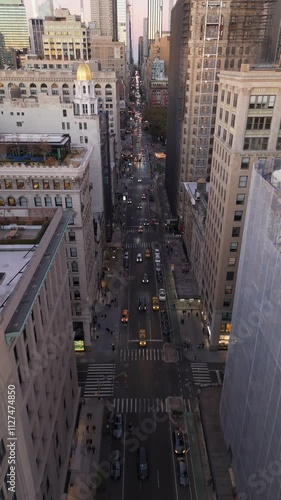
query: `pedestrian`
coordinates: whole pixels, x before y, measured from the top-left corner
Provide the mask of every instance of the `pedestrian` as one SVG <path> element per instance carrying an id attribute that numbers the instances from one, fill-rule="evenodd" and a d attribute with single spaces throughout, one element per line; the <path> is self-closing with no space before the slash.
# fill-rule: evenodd
<path id="1" fill-rule="evenodd" d="M 89 413 L 87 413 L 87 419 L 91 418 L 89 417 Z"/>
<path id="2" fill-rule="evenodd" d="M 190 310 L 192 315 L 193 312 L 193 309 Z"/>
<path id="3" fill-rule="evenodd" d="M 97 323 L 97 328 L 100 329 L 100 323 Z"/>
<path id="4" fill-rule="evenodd" d="M 87 448 L 87 451 L 90 452 L 91 451 L 91 447 L 90 444 Z"/>
<path id="5" fill-rule="evenodd" d="M 96 430 L 96 426 L 94 424 L 92 427 L 93 432 L 94 431 Z"/>
<path id="6" fill-rule="evenodd" d="M 174 302 L 173 307 L 176 308 L 176 304 Z"/>
<path id="7" fill-rule="evenodd" d="M 104 315 L 104 319 L 106 319 L 107 315 L 105 313 Z"/>
<path id="8" fill-rule="evenodd" d="M 93 445 L 92 449 L 93 455 L 95 452 L 95 447 Z"/>
<path id="9" fill-rule="evenodd" d="M 89 425 L 88 426 L 87 424 L 86 429 L 89 434 Z M 89 418 L 89 417 L 88 416 L 88 418 Z"/>
<path id="10" fill-rule="evenodd" d="M 92 445 L 93 440 L 91 439 L 89 439 L 89 444 Z"/>
<path id="11" fill-rule="evenodd" d="M 92 417 L 92 413 L 89 413 L 89 419 L 93 418 Z"/>
<path id="12" fill-rule="evenodd" d="M 197 359 L 197 357 L 195 356 L 193 358 L 195 362 Z"/>

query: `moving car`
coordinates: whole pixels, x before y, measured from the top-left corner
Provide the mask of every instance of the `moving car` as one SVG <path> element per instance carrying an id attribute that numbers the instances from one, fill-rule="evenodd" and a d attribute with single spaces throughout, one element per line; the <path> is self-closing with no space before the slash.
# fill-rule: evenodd
<path id="1" fill-rule="evenodd" d="M 146 200 L 146 196 L 145 193 L 143 193 L 141 198 L 143 199 L 141 200 Z"/>
<path id="2" fill-rule="evenodd" d="M 128 310 L 125 309 L 122 311 L 121 322 L 126 324 L 128 323 L 129 315 Z"/>
<path id="3" fill-rule="evenodd" d="M 160 284 L 163 280 L 162 274 L 161 270 L 156 270 L 156 274 L 157 280 Z"/>
<path id="4" fill-rule="evenodd" d="M 113 436 L 117 439 L 121 439 L 121 438 L 123 434 L 123 418 L 121 414 L 116 414 L 114 421 L 113 430 Z"/>
<path id="5" fill-rule="evenodd" d="M 146 249 L 145 252 L 145 256 L 146 258 L 150 258 L 151 255 L 150 250 L 151 249 Z"/>
<path id="6" fill-rule="evenodd" d="M 161 261 L 160 255 L 159 254 L 155 254 L 155 262 L 158 263 L 156 262 L 160 263 Z"/>
<path id="7" fill-rule="evenodd" d="M 137 452 L 137 474 L 140 479 L 143 480 L 147 479 L 149 475 L 149 466 L 148 461 L 147 452 L 145 447 L 140 447 Z"/>
<path id="8" fill-rule="evenodd" d="M 140 329 L 139 332 L 139 344 L 141 347 L 145 347 L 147 344 L 146 337 L 146 333 L 145 329 Z"/>
<path id="9" fill-rule="evenodd" d="M 152 296 L 152 309 L 155 311 L 159 310 L 159 302 L 158 298 L 154 296 L 153 298 Z"/>
<path id="10" fill-rule="evenodd" d="M 140 253 L 138 253 L 136 258 L 136 262 L 142 262 L 143 261 L 142 256 L 142 254 Z"/>
<path id="11" fill-rule="evenodd" d="M 132 200 L 130 199 L 128 199 L 127 202 L 127 204 L 132 204 Z"/>
<path id="12" fill-rule="evenodd" d="M 128 260 L 129 258 L 129 252 L 127 251 L 125 252 L 124 253 L 124 257 L 123 255 L 124 260 Z"/>
<path id="13" fill-rule="evenodd" d="M 138 183 L 141 183 L 142 181 L 142 179 L 140 177 L 138 180 Z"/>
<path id="14" fill-rule="evenodd" d="M 140 226 L 138 228 L 138 233 L 143 233 L 143 228 L 144 227 Z"/>
<path id="15" fill-rule="evenodd" d="M 178 458 L 176 463 L 177 467 L 177 472 L 179 483 L 180 485 L 184 487 L 188 486 L 189 482 L 187 470 L 187 466 L 184 458 Z"/>
<path id="16" fill-rule="evenodd" d="M 161 262 L 156 262 L 155 265 L 156 271 L 159 272 L 161 271 Z"/>
<path id="17" fill-rule="evenodd" d="M 146 311 L 147 307 L 146 305 L 146 301 L 145 297 L 141 296 L 139 299 L 139 302 L 138 307 L 139 311 Z"/>
<path id="18" fill-rule="evenodd" d="M 172 438 L 173 436 L 174 450 L 175 454 L 179 455 L 183 455 L 186 452 L 183 437 L 181 431 L 177 430 L 175 431 L 173 431 Z"/>
<path id="19" fill-rule="evenodd" d="M 144 226 L 149 226 L 149 222 L 146 218 L 143 223 Z"/>
<path id="20" fill-rule="evenodd" d="M 144 284 L 148 284 L 149 283 L 149 279 L 147 274 L 145 273 L 143 277 L 142 281 Z"/>
<path id="21" fill-rule="evenodd" d="M 139 210 L 143 209 L 142 208 L 142 205 L 138 205 L 137 208 Z"/>
<path id="22" fill-rule="evenodd" d="M 121 476 L 121 454 L 119 450 L 115 450 L 112 452 L 111 461 L 110 475 L 112 479 L 119 479 Z"/>
<path id="23" fill-rule="evenodd" d="M 159 248 L 155 248 L 155 256 L 158 255 L 160 255 L 160 252 Z"/>
<path id="24" fill-rule="evenodd" d="M 166 293 L 164 289 L 159 289 L 159 301 L 165 301 L 166 299 Z"/>

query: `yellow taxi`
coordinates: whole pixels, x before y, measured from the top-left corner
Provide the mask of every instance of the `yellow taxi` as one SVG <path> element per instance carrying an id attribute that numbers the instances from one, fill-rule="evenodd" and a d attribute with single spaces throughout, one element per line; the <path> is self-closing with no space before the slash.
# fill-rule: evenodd
<path id="1" fill-rule="evenodd" d="M 140 226 L 138 228 L 138 233 L 143 233 L 143 228 L 144 227 Z"/>
<path id="2" fill-rule="evenodd" d="M 147 344 L 146 337 L 146 333 L 145 329 L 140 329 L 139 332 L 139 344 L 141 347 L 145 347 Z"/>
<path id="3" fill-rule="evenodd" d="M 160 310 L 159 309 L 159 301 L 157 297 L 152 297 L 152 307 L 154 311 Z"/>
<path id="4" fill-rule="evenodd" d="M 129 317 L 128 310 L 124 309 L 122 312 L 121 321 L 122 323 L 127 324 L 128 322 Z"/>
<path id="5" fill-rule="evenodd" d="M 150 258 L 151 256 L 150 249 L 146 249 L 145 252 L 145 256 L 146 258 Z"/>

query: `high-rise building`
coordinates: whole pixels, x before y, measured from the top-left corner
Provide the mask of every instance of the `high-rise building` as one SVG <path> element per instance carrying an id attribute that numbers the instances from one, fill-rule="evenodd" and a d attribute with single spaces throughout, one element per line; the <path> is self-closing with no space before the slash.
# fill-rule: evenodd
<path id="1" fill-rule="evenodd" d="M 29 36 L 28 29 L 25 6 L 22 0 L 0 0 L 0 32 L 4 37 L 6 49 L 12 48 L 21 51 L 26 51 L 29 47 Z"/>
<path id="2" fill-rule="evenodd" d="M 84 23 L 81 23 L 81 16 L 71 15 L 68 9 L 56 9 L 54 17 L 49 17 L 45 18 L 44 25 L 43 43 L 44 49 L 44 57 L 47 59 L 72 60 L 87 60 L 91 59 L 88 31 Z"/>
<path id="3" fill-rule="evenodd" d="M 170 30 L 171 24 L 171 11 L 174 5 L 175 1 L 176 0 L 169 0 L 168 15 L 168 30 Z"/>
<path id="4" fill-rule="evenodd" d="M 148 17 L 148 44 L 150 44 L 155 38 L 156 33 L 158 32 L 161 39 L 162 34 L 163 12 L 163 0 L 148 0 L 147 19 Z"/>
<path id="5" fill-rule="evenodd" d="M 40 18 L 31 18 L 33 19 L 29 19 L 29 29 L 30 39 L 31 53 L 36 55 L 41 57 L 44 53 L 43 41 L 44 27 L 44 20 Z"/>
<path id="6" fill-rule="evenodd" d="M 143 38 L 141 35 L 138 40 L 138 66 L 140 69 L 143 61 Z"/>
<path id="7" fill-rule="evenodd" d="M 44 18 L 49 16 L 50 17 L 54 16 L 54 0 L 46 0 L 42 2 L 41 5 L 38 5 L 38 15 L 39 17 L 44 19 Z"/>
<path id="8" fill-rule="evenodd" d="M 126 10 L 127 12 L 127 0 L 116 0 L 117 4 L 117 38 L 119 42 L 122 42 L 126 44 L 127 21 Z"/>
<path id="9" fill-rule="evenodd" d="M 267 58 L 267 47 L 276 6 L 276 0 L 257 0 L 253 2 L 249 0 L 235 0 L 195 2 L 190 0 L 178 0 L 172 10 L 169 85 L 169 97 L 167 135 L 166 188 L 171 207 L 173 213 L 182 216 L 184 192 L 184 182 L 206 178 L 210 175 L 217 96 L 217 74 L 222 69 L 239 69 L 242 63 L 264 62 Z"/>
<path id="10" fill-rule="evenodd" d="M 143 21 L 143 55 L 144 57 L 148 57 L 148 18 L 144 18 Z"/>
<path id="11" fill-rule="evenodd" d="M 45 208 L 16 208 L 11 206 L 5 209 L 1 206 L 0 222 L 1 226 L 0 265 L 0 365 L 1 399 L 4 393 L 11 395 L 11 402 L 16 397 L 16 417 L 12 432 L 16 438 L 16 495 L 19 500 L 51 498 L 58 499 L 62 497 L 68 475 L 70 455 L 78 410 L 80 393 L 78 388 L 76 364 L 73 347 L 73 327 L 71 317 L 69 278 L 66 256 L 67 238 L 72 218 L 72 211 L 63 211 L 61 207 Z M 0 497 L 5 500 L 14 496 L 11 492 L 11 455 L 10 451 L 11 421 L 8 417 L 8 405 L 0 404 L 0 448 L 1 452 L 0 475 Z M 24 182 L 27 174 L 19 176 L 18 184 Z"/>
<path id="12" fill-rule="evenodd" d="M 119 76 L 122 80 L 126 80 L 126 64 L 125 57 L 126 53 L 125 49 L 125 45 L 123 42 L 113 41 L 111 37 L 107 36 L 98 36 L 94 35 L 90 27 L 90 47 L 92 59 L 99 62 L 101 70 L 109 70 L 117 72 Z"/>
<path id="13" fill-rule="evenodd" d="M 256 499 L 271 500 L 280 498 L 280 472 L 281 468 L 280 445 L 281 428 L 280 419 L 280 397 L 281 375 L 280 361 L 281 271 L 280 235 L 281 221 L 281 165 L 279 160 L 257 162 L 253 167 L 240 258 L 233 312 L 233 325 L 225 372 L 220 412 L 221 422 L 225 440 L 232 459 L 232 468 L 238 499 Z M 280 108 L 280 87 L 276 97 L 275 106 Z M 280 117 L 276 125 L 280 131 Z"/>
<path id="14" fill-rule="evenodd" d="M 117 41 L 117 0 L 91 0 L 91 26 L 94 34 L 98 36 L 109 36 L 112 40 Z"/>
<path id="15" fill-rule="evenodd" d="M 209 336 L 211 348 L 227 348 L 232 322 L 232 313 L 246 209 L 249 198 L 249 189 L 253 165 L 257 161 L 265 161 L 272 157 L 281 157 L 281 134 L 280 130 L 281 114 L 281 89 L 280 66 L 272 67 L 252 66 L 243 64 L 240 71 L 221 71 L 219 77 L 219 87 L 213 149 L 213 154 L 202 260 L 202 280 L 200 284 L 203 311 Z"/>

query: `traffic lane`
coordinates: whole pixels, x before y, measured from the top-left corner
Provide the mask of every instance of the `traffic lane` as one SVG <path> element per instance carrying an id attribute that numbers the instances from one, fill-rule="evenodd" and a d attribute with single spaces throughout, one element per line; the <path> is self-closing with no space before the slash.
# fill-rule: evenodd
<path id="1" fill-rule="evenodd" d="M 172 467 L 172 461 L 171 450 L 168 435 L 169 424 L 168 423 L 169 419 L 166 413 L 141 413 L 137 415 L 128 416 L 132 421 L 133 427 L 132 434 L 127 438 L 125 469 L 124 495 L 124 499 L 128 499 L 145 500 L 149 499 L 162 500 L 167 497 L 170 500 L 176 500 L 174 483 L 171 479 Z M 139 479 L 137 473 L 137 448 L 143 445 L 147 451 L 149 470 L 149 477 L 143 481 Z"/>

